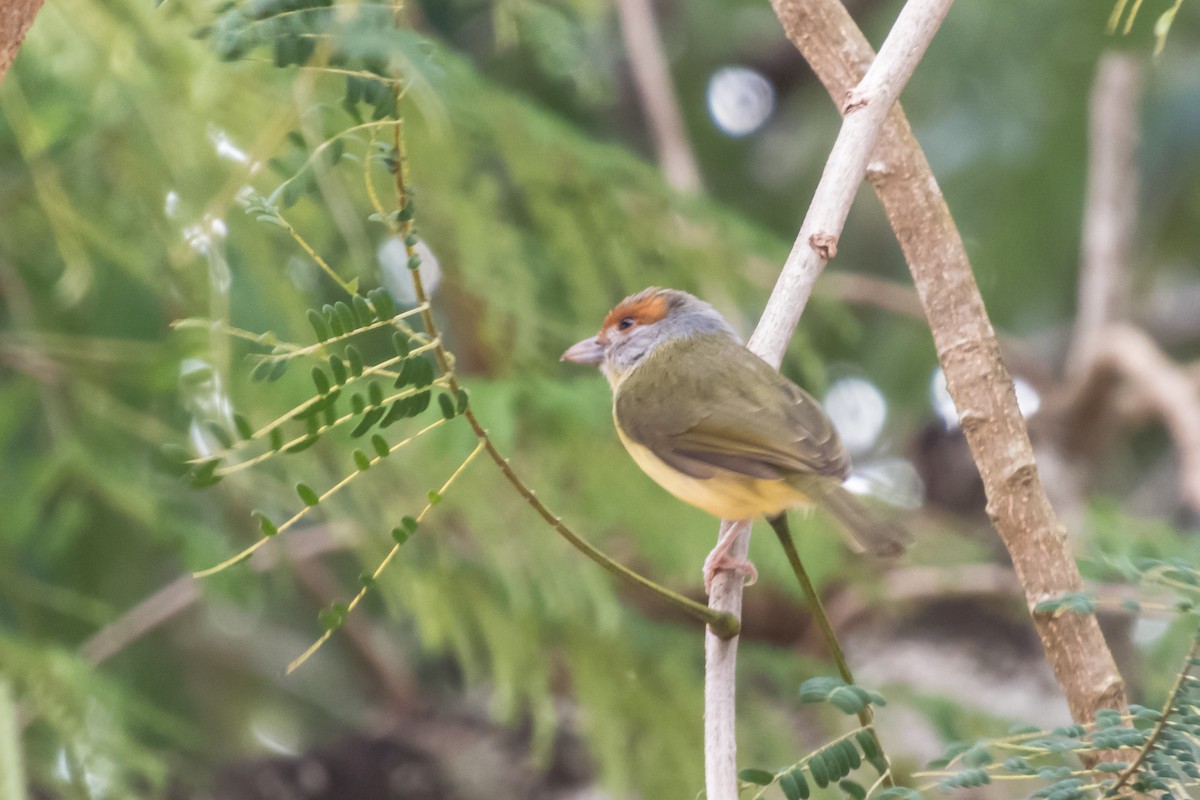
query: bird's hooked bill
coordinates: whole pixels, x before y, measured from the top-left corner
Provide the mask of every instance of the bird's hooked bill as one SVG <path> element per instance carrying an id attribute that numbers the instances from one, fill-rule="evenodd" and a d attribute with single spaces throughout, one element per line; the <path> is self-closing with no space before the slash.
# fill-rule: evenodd
<path id="1" fill-rule="evenodd" d="M 600 364 L 604 358 L 604 348 L 597 335 L 576 343 L 569 348 L 560 356 L 560 361 L 567 361 L 582 364 Z"/>

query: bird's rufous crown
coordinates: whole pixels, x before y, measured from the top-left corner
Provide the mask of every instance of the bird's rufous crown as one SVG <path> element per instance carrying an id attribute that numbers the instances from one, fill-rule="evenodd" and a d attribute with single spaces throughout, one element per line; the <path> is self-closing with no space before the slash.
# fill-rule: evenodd
<path id="1" fill-rule="evenodd" d="M 636 324 L 645 325 L 657 322 L 668 316 L 670 308 L 669 300 L 665 292 L 657 287 L 651 287 L 625 299 L 608 312 L 601 327 L 600 338 L 604 340 L 607 332 L 616 326 L 625 318 L 632 318 Z"/>

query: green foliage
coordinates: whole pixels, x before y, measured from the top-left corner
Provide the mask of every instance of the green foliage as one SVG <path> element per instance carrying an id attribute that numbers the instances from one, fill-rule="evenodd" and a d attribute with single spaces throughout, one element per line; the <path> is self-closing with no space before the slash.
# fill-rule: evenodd
<path id="1" fill-rule="evenodd" d="M 694 633 L 644 619 L 606 579 L 537 526 L 500 478 L 476 469 L 466 493 L 424 493 L 457 466 L 475 439 L 459 422 L 411 442 L 402 458 L 386 458 L 428 421 L 445 415 L 444 385 L 411 381 L 376 399 L 365 386 L 392 355 L 428 363 L 424 341 L 392 326 L 397 309 L 381 282 L 372 254 L 388 227 L 414 217 L 445 268 L 448 334 L 472 366 L 470 403 L 543 495 L 584 527 L 680 585 L 693 583 L 713 525 L 699 513 L 673 506 L 628 465 L 609 428 L 602 380 L 565 380 L 554 358 L 619 295 L 652 282 L 685 287 L 718 300 L 745 331 L 786 251 L 819 158 L 764 188 L 747 181 L 751 158 L 783 163 L 757 142 L 714 141 L 699 101 L 687 104 L 715 201 L 675 196 L 649 166 L 620 147 L 631 115 L 612 112 L 620 79 L 607 4 L 508 3 L 496 10 L 500 54 L 459 54 L 414 32 L 392 30 L 390 9 L 365 3 L 344 15 L 322 2 L 228 4 L 211 20 L 194 3 L 66 2 L 44 9 L 3 88 L 4 313 L 0 315 L 0 388 L 1 626 L 0 668 L 31 717 L 27 765 L 34 781 L 65 791 L 54 771 L 58 755 L 111 771 L 111 796 L 127 796 L 256 752 L 250 710 L 275 688 L 254 670 L 281 657 L 270 643 L 312 633 L 283 566 L 264 579 L 245 571 L 203 585 L 219 624 L 202 613 L 182 615 L 166 634 L 126 649 L 98 675 L 71 655 L 83 639 L 157 591 L 180 567 L 213 564 L 253 536 L 287 538 L 289 515 L 309 508 L 290 486 L 331 487 L 354 471 L 354 482 L 320 509 L 363 541 L 361 557 L 373 566 L 397 540 L 385 534 L 396 515 L 443 497 L 421 536 L 402 519 L 407 545 L 385 578 L 330 562 L 347 585 L 376 591 L 391 619 L 378 627 L 427 675 L 452 659 L 470 686 L 486 687 L 497 718 L 530 725 L 543 754 L 556 724 L 556 692 L 569 685 L 592 753 L 613 792 L 674 798 L 699 775 L 699 670 Z M 963 151 L 962 116 L 981 129 L 984 172 L 939 164 L 1001 323 L 1047 322 L 1073 273 L 1044 266 L 1074 262 L 1078 138 L 1058 96 L 1082 98 L 1091 59 L 1085 34 L 1053 47 L 1046 37 L 1087 30 L 1094 3 L 1014 10 L 996 6 L 952 17 L 933 59 L 969 49 L 956 71 L 932 62 L 905 97 L 935 160 Z M 818 385 L 838 357 L 880 368 L 890 398 L 922 397 L 931 355 L 907 322 L 858 320 L 828 302 L 811 306 L 790 366 Z M 683 97 L 695 99 L 714 65 L 737 58 L 737 38 L 776 24 L 765 6 L 688 3 L 666 30 Z M 392 114 L 400 74 L 420 203 L 370 219 L 360 173 L 369 165 L 384 188 L 400 162 L 384 127 L 347 130 Z M 342 657 L 331 652 L 318 694 L 341 693 L 335 704 L 287 687 L 288 704 L 306 706 L 296 734 L 308 743 L 353 723 L 360 683 Z M 179 361 L 202 355 L 236 411 L 226 419 L 195 414 L 178 397 Z M 840 263 L 899 276 L 902 267 L 869 211 L 853 219 Z M 744 707 L 775 712 L 746 745 L 776 753 L 792 746 L 792 723 L 757 681 L 746 681 Z M 206 130 L 249 144 L 261 195 L 235 205 L 250 168 L 217 155 Z M 818 573 L 852 580 L 854 571 L 817 524 L 805 545 Z M 785 110 L 806 120 L 801 152 L 835 121 L 824 97 L 812 95 Z M 278 337 L 245 339 L 206 324 L 167 336 L 164 321 L 186 313 Z M 205 255 L 179 234 L 201 220 L 222 220 L 230 234 Z M 1176 212 L 1175 229 L 1168 252 L 1193 253 L 1192 213 Z M 543 79 L 539 88 L 511 90 L 522 50 Z M 185 35 L 200 23 L 222 57 L 252 60 L 221 66 Z M 307 82 L 323 58 L 312 34 L 331 40 L 328 67 L 358 71 Z M 267 635 L 238 640 L 228 634 L 228 618 L 259 621 Z M 979 122 L 971 94 L 982 79 L 990 86 L 985 110 L 1004 119 Z M 338 271 L 336 282 L 291 237 L 295 230 Z M 464 3 L 426 3 L 429 22 L 463 12 Z M 349 603 L 328 606 L 318 623 L 336 631 Z M 1191 196 L 1151 178 L 1157 198 Z M 221 662 L 219 687 L 204 657 L 234 651 Z M 869 760 L 873 739 L 859 731 L 855 754 Z M 163 442 L 189 442 L 164 450 L 161 474 L 149 464 Z M 192 450 L 191 422 L 213 449 Z M 997 53 L 1030 71 L 1008 76 Z M 702 59 L 681 41 L 713 42 Z M 980 47 L 973 25 L 1004 47 Z M 755 34 L 753 53 L 769 53 L 771 41 Z M 168 191 L 182 198 L 177 213 L 163 208 Z M 1171 175 L 1187 178 L 1187 164 L 1171 160 Z M 456 416 L 469 407 L 462 391 L 453 397 Z M 759 560 L 766 584 L 779 566 Z M 366 453 L 387 461 L 361 470 Z M 807 769 L 785 773 L 810 786 Z M 908 797 L 897 787 L 870 797 Z M 897 413 L 920 415 L 915 399 Z M 109 718 L 87 720 L 97 703 Z M 1167 152 L 1149 137 L 1146 153 Z"/>
<path id="2" fill-rule="evenodd" d="M 1189 795 L 1200 783 L 1200 682 L 1191 674 L 1200 665 L 1195 657 L 1200 650 L 1199 631 L 1161 712 L 1134 704 L 1124 711 L 1101 709 L 1091 724 L 1065 726 L 1052 731 L 1026 730 L 1001 739 L 950 745 L 942 757 L 929 765 L 934 770 L 917 776 L 937 778 L 936 786 L 944 790 L 983 786 L 998 778 L 1025 780 L 1034 785 L 1021 796 L 1059 800 L 1090 800 L 1121 795 L 1123 786 L 1138 794 L 1165 799 Z M 1127 762 L 1102 761 L 1089 769 L 1081 765 L 1080 760 L 1100 757 L 1116 751 L 1132 754 Z M 1019 753 L 999 761 L 992 755 L 997 752 Z"/>
<path id="3" fill-rule="evenodd" d="M 861 784 L 846 777 L 860 768 L 866 759 L 881 777 L 891 773 L 887 762 L 880 757 L 877 744 L 871 731 L 860 729 L 831 741 L 794 764 L 773 772 L 758 768 L 749 768 L 739 772 L 739 779 L 744 783 L 759 787 L 753 797 L 760 798 L 772 785 L 777 785 L 788 800 L 806 800 L 811 795 L 810 780 L 818 790 L 835 784 L 850 800 L 863 800 L 867 793 Z M 870 742 L 868 750 L 863 748 L 863 741 Z"/>
<path id="4" fill-rule="evenodd" d="M 809 703 L 829 702 L 846 714 L 857 714 L 870 705 L 880 706 L 887 705 L 884 697 L 878 693 L 853 685 L 846 684 L 840 677 L 821 676 L 808 679 L 801 684 L 799 692 L 802 702 Z"/>

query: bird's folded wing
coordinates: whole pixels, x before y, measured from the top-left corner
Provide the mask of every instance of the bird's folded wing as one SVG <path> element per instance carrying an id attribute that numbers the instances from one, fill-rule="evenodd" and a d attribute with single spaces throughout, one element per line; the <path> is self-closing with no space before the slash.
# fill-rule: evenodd
<path id="1" fill-rule="evenodd" d="M 616 418 L 627 436 L 648 448 L 668 464 L 693 477 L 709 478 L 725 470 L 753 477 L 775 479 L 798 473 L 845 477 L 850 463 L 829 420 L 811 396 L 783 377 L 768 364 L 737 343 L 724 337 L 698 337 L 660 346 L 620 385 L 615 404 Z"/>

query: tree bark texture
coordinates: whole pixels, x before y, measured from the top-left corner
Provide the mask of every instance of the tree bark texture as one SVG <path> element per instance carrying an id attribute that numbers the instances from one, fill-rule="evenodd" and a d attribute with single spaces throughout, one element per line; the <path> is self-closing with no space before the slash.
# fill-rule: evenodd
<path id="1" fill-rule="evenodd" d="M 1090 721 L 1099 708 L 1123 708 L 1126 704 L 1124 684 L 1094 616 L 1071 613 L 1056 616 L 1032 612 L 1037 603 L 1081 590 L 1082 582 L 1063 527 L 1058 521 L 1041 484 L 1023 417 L 1018 409 L 1011 379 L 1000 357 L 997 340 L 970 268 L 965 248 L 927 161 L 899 104 L 891 112 L 866 174 L 882 203 L 909 265 L 964 432 L 986 487 L 988 515 L 1010 554 L 1037 631 L 1076 721 Z M 839 108 L 866 71 L 875 54 L 839 0 L 771 0 L 786 33 L 807 60 Z"/>
<path id="2" fill-rule="evenodd" d="M 2 81 L 13 62 L 28 29 L 32 24 L 44 0 L 4 0 L 0 5 L 0 83 Z"/>

